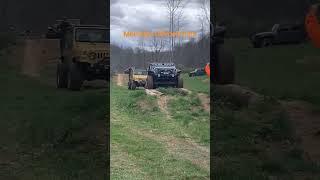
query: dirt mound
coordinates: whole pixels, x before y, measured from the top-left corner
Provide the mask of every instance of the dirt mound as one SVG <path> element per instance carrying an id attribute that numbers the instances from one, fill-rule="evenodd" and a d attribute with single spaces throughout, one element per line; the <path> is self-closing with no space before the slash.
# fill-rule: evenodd
<path id="1" fill-rule="evenodd" d="M 126 86 L 128 82 L 128 75 L 126 74 L 117 74 L 116 79 L 117 85 L 120 86 Z"/>
<path id="2" fill-rule="evenodd" d="M 21 67 L 22 73 L 31 76 L 38 76 L 40 75 L 40 71 L 43 66 L 49 63 L 55 63 L 57 60 L 59 56 L 59 40 L 51 39 L 26 39 L 25 41 L 24 39 L 24 44 L 23 59 L 21 59 Z"/>

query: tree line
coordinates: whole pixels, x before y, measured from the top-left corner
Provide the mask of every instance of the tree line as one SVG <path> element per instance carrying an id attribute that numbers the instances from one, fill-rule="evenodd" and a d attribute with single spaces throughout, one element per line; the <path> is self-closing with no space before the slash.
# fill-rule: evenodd
<path id="1" fill-rule="evenodd" d="M 205 35 L 198 40 L 193 39 L 185 43 L 177 43 L 174 47 L 172 55 L 170 50 L 165 50 L 164 47 L 160 48 L 161 41 L 156 43 L 154 39 L 150 39 L 150 49 L 140 47 L 142 46 L 131 48 L 126 47 L 126 48 L 113 44 L 110 45 L 111 53 L 111 70 L 115 72 L 122 72 L 129 67 L 143 68 L 147 68 L 148 64 L 152 62 L 169 62 L 173 53 L 173 57 L 172 62 L 176 64 L 176 66 L 182 70 L 190 70 L 194 68 L 200 68 L 205 66 L 210 60 L 210 39 L 209 35 Z M 162 42 L 164 44 L 169 42 Z"/>

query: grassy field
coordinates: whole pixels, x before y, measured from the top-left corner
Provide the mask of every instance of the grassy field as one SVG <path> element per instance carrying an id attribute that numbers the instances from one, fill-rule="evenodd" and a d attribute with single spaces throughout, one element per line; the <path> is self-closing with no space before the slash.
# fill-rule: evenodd
<path id="1" fill-rule="evenodd" d="M 238 104 L 229 99 L 220 96 L 212 91 L 214 98 L 214 113 L 211 117 L 213 126 L 212 130 L 213 138 L 213 152 L 215 161 L 213 174 L 215 179 L 237 179 L 241 180 L 254 179 L 282 179 L 286 180 L 297 179 L 319 179 L 320 169 L 319 162 L 314 161 L 307 158 L 300 139 L 296 136 L 294 124 L 289 117 L 288 112 L 277 100 L 304 100 L 310 102 L 315 106 L 320 105 L 320 97 L 319 93 L 320 87 L 317 81 L 320 76 L 319 51 L 308 44 L 281 46 L 259 49 L 252 48 L 248 41 L 244 39 L 226 40 L 226 45 L 234 54 L 236 58 L 236 83 L 250 88 L 268 97 L 256 106 L 249 108 Z"/>
<path id="2" fill-rule="evenodd" d="M 184 87 L 192 91 L 203 93 L 209 94 L 210 90 L 210 80 L 207 76 L 203 76 L 189 77 L 188 74 L 183 74 L 182 77 L 184 81 Z"/>
<path id="3" fill-rule="evenodd" d="M 134 91 L 129 91 L 126 87 L 122 87 L 111 84 L 111 179 L 209 179 L 209 112 L 204 111 L 203 107 L 196 93 L 189 94 L 179 93 L 174 89 L 160 89 L 165 95 L 160 98 L 146 95 L 143 89 L 139 89 Z"/>
<path id="4" fill-rule="evenodd" d="M 312 103 L 320 105 L 320 85 L 317 80 L 320 79 L 320 50 L 309 44 L 292 45 L 282 46 L 275 46 L 268 48 L 254 49 L 247 39 L 233 39 L 231 40 L 227 40 L 225 44 L 236 56 L 236 82 L 241 85 L 249 87 L 263 94 L 273 96 L 282 99 L 298 99 L 308 101 Z"/>
<path id="5" fill-rule="evenodd" d="M 80 92 L 73 92 L 66 90 L 57 90 L 53 85 L 49 85 L 35 78 L 32 78 L 21 75 L 16 68 L 8 65 L 4 56 L 0 56 L 0 79 L 1 83 L 0 96 L 1 101 L 0 106 L 0 179 L 6 179 L 11 180 L 20 179 L 29 180 L 40 179 L 44 180 L 48 179 L 104 179 L 106 176 L 106 144 L 105 131 L 107 104 L 107 93 L 105 89 L 84 90 Z"/>

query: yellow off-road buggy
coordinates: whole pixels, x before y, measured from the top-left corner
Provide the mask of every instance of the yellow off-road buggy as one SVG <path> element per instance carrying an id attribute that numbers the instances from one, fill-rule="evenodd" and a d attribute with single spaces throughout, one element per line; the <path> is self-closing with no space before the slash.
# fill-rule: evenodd
<path id="1" fill-rule="evenodd" d="M 137 69 L 133 67 L 130 67 L 128 73 L 129 78 L 128 85 L 128 89 L 133 90 L 134 90 L 138 87 L 144 87 L 146 83 L 147 75 L 147 71 L 144 69 Z"/>

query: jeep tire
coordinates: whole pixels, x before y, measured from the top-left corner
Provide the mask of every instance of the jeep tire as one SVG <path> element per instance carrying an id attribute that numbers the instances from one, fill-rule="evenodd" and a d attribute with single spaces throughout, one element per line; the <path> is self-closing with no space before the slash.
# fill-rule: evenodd
<path id="1" fill-rule="evenodd" d="M 63 63 L 58 63 L 57 65 L 56 80 L 56 84 L 57 88 L 67 88 L 68 84 L 68 71 L 67 66 Z"/>
<path id="2" fill-rule="evenodd" d="M 154 84 L 153 77 L 149 75 L 147 77 L 146 83 L 146 87 L 145 85 L 146 89 L 154 89 Z"/>
<path id="3" fill-rule="evenodd" d="M 183 88 L 183 79 L 180 77 L 178 77 L 177 88 Z"/>
<path id="4" fill-rule="evenodd" d="M 70 68 L 68 72 L 68 87 L 69 89 L 74 91 L 78 91 L 80 90 L 83 83 L 82 73 L 78 63 L 71 63 Z"/>
<path id="5" fill-rule="evenodd" d="M 260 46 L 261 47 L 268 47 L 272 45 L 272 41 L 271 38 L 263 38 L 260 43 L 261 43 Z"/>

